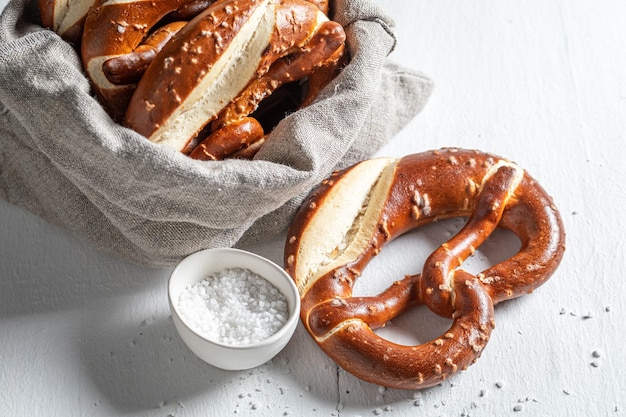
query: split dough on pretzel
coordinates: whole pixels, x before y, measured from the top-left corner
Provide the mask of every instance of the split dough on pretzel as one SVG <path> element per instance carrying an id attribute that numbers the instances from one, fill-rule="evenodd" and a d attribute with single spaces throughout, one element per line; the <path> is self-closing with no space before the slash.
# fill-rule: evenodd
<path id="1" fill-rule="evenodd" d="M 97 0 L 39 0 L 39 9 L 43 26 L 52 30 L 58 34 L 65 40 L 75 45 L 79 45 L 81 40 L 84 22 L 87 15 L 91 7 L 95 4 Z"/>

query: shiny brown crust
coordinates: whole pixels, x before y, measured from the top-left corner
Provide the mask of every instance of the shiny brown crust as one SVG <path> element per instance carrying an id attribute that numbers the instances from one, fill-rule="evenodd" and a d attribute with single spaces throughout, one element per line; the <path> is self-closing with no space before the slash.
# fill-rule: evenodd
<path id="1" fill-rule="evenodd" d="M 41 21 L 43 27 L 53 30 L 61 36 L 66 41 L 78 48 L 80 46 L 84 23 L 90 6 L 96 3 L 97 0 L 69 0 L 69 3 L 75 7 L 79 3 L 83 3 L 84 14 L 79 15 L 74 24 L 64 29 L 61 28 L 61 21 L 55 21 L 55 16 L 57 13 L 57 8 L 63 7 L 58 0 L 38 0 L 38 5 L 40 13 Z"/>
<path id="2" fill-rule="evenodd" d="M 139 81 L 148 66 L 157 54 L 173 37 L 177 33 L 189 22 L 183 21 L 177 21 L 165 25 L 157 29 L 147 37 L 145 41 L 132 51 L 124 55 L 119 55 L 104 61 L 102 69 L 104 74 L 108 80 L 114 84 L 133 84 Z"/>
<path id="3" fill-rule="evenodd" d="M 40 14 L 41 22 L 43 27 L 51 29 L 54 27 L 54 11 L 56 0 L 39 0 L 38 3 Z"/>
<path id="4" fill-rule="evenodd" d="M 125 118 L 125 125 L 149 138 L 171 115 L 194 89 L 202 78 L 219 58 L 260 3 L 252 1 L 225 0 L 214 3 L 202 12 L 169 42 L 144 74 L 130 103 Z M 154 107 L 145 108 L 157 103 Z"/>
<path id="5" fill-rule="evenodd" d="M 256 154 L 261 148 L 267 139 L 267 135 L 265 135 L 254 142 L 250 144 L 246 147 L 228 156 L 229 159 L 238 159 L 249 160 L 253 159 Z"/>
<path id="6" fill-rule="evenodd" d="M 194 0 L 144 0 L 129 2 L 116 2 L 108 0 L 90 9 L 84 24 L 81 48 L 81 55 L 83 64 L 102 105 L 114 119 L 120 121 L 125 113 L 128 102 L 135 88 L 135 83 L 117 85 L 108 82 L 102 68 L 104 61 L 113 58 L 126 55 L 133 52 L 143 41 L 156 24 L 166 15 Z"/>
<path id="7" fill-rule="evenodd" d="M 326 15 L 330 14 L 329 13 L 329 1 L 327 0 L 306 0 L 308 1 L 316 6 L 320 11 Z"/>
<path id="8" fill-rule="evenodd" d="M 253 118 L 242 118 L 235 122 L 228 125 L 221 129 L 214 132 L 201 142 L 190 154 L 190 158 L 201 160 L 221 160 L 227 157 L 243 150 L 264 139 L 263 129 L 257 120 Z"/>
<path id="9" fill-rule="evenodd" d="M 373 219 L 371 225 L 365 221 L 360 231 L 364 243 L 357 243 L 354 233 L 321 264 L 309 265 L 322 241 L 303 242 L 318 231 L 311 229 L 330 220 L 344 208 L 327 209 L 338 203 L 331 198 L 340 189 L 351 190 L 360 180 L 354 173 L 359 164 L 333 175 L 310 194 L 295 217 L 288 233 L 284 257 L 286 270 L 293 277 L 301 292 L 302 303 L 301 318 L 305 327 L 321 348 L 345 370 L 365 380 L 387 387 L 417 389 L 433 386 L 475 362 L 482 352 L 494 327 L 493 306 L 500 302 L 529 293 L 546 281 L 557 268 L 563 256 L 565 236 L 560 215 L 547 193 L 529 174 L 510 161 L 477 151 L 457 149 L 444 149 L 436 151 L 411 155 L 397 160 L 388 159 L 380 177 L 371 188 L 369 199 L 373 212 L 366 204 L 360 215 Z M 352 297 L 352 286 L 371 259 L 390 241 L 408 231 L 423 225 L 450 217 L 469 217 L 463 229 L 449 241 L 443 244 L 427 259 L 421 274 L 407 275 L 381 294 L 373 297 Z M 418 346 L 402 346 L 380 338 L 372 329 L 383 326 L 407 307 L 422 303 L 439 315 L 453 319 L 452 327 L 438 338 Z M 521 245 L 518 253 L 474 276 L 459 268 L 498 226 L 518 235 Z M 381 200 L 380 207 L 372 202 Z M 356 246 L 356 253 L 349 252 Z"/>
<path id="10" fill-rule="evenodd" d="M 308 90 L 306 96 L 302 101 L 301 106 L 303 108 L 308 106 L 316 99 L 317 99 L 320 93 L 334 78 L 338 76 L 348 62 L 349 58 L 345 45 L 336 50 L 334 55 L 323 65 L 315 69 L 308 77 Z"/>
<path id="11" fill-rule="evenodd" d="M 191 0 L 191 2 L 187 3 L 176 10 L 168 14 L 164 19 L 165 23 L 169 22 L 180 21 L 189 21 L 199 14 L 217 0 Z"/>

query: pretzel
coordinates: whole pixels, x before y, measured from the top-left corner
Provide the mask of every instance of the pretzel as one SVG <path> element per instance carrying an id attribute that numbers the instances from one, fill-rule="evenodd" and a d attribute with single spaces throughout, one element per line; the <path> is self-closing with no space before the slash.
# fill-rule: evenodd
<path id="1" fill-rule="evenodd" d="M 169 42 L 164 47 L 144 73 L 130 101 L 123 123 L 153 141 L 190 154 L 200 132 L 209 125 L 209 135 L 202 143 L 204 148 L 230 148 L 218 142 L 228 136 L 220 130 L 232 124 L 248 123 L 251 115 L 262 101 L 283 85 L 303 78 L 321 68 L 339 61 L 345 40 L 343 29 L 338 23 L 331 21 L 319 10 L 317 5 L 303 0 L 223 0 L 212 4 L 194 19 Z M 255 143 L 267 136 L 265 131 L 259 131 L 258 136 L 240 143 Z M 213 159 L 216 155 L 198 151 L 193 153 L 200 158 Z"/>
<path id="2" fill-rule="evenodd" d="M 81 58 L 94 90 L 103 106 L 116 121 L 121 121 L 136 86 L 135 82 L 141 75 L 149 63 L 160 49 L 182 25 L 169 25 L 151 38 L 149 36 L 157 27 L 158 23 L 168 15 L 197 3 L 199 0 L 143 0 L 127 1 L 107 0 L 99 3 L 90 9 L 84 23 L 81 47 Z M 190 18 L 189 13 L 184 16 Z"/>
<path id="3" fill-rule="evenodd" d="M 80 44 L 84 22 L 90 8 L 94 5 L 97 0 L 39 0 L 38 4 L 43 27 L 49 28 L 58 34 L 65 40 L 77 46 Z"/>
<path id="4" fill-rule="evenodd" d="M 531 176 L 514 163 L 499 157 L 476 151 L 457 149 L 443 149 L 437 151 L 410 155 L 399 159 L 381 158 L 364 161 L 333 175 L 317 187 L 305 200 L 290 226 L 284 254 L 285 268 L 297 283 L 302 299 L 301 319 L 306 329 L 324 352 L 345 370 L 366 381 L 393 388 L 418 389 L 429 387 L 466 368 L 478 359 L 486 345 L 494 327 L 494 304 L 532 292 L 552 275 L 562 259 L 565 239 L 561 218 L 550 197 Z M 429 256 L 421 273 L 406 275 L 378 296 L 356 297 L 352 295 L 353 285 L 371 259 L 379 253 L 387 243 L 406 232 L 426 224 L 451 217 L 469 217 L 461 231 Z M 381 338 L 374 331 L 409 307 L 423 303 L 434 313 L 453 320 L 451 328 L 434 340 L 415 346 L 403 346 Z M 521 241 L 520 251 L 508 259 L 474 275 L 462 269 L 462 265 L 497 227 L 511 230 Z"/>

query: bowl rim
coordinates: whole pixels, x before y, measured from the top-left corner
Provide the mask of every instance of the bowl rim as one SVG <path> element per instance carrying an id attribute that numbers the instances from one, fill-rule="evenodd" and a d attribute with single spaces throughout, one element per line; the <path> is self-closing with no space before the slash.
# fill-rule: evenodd
<path id="1" fill-rule="evenodd" d="M 274 262 L 269 259 L 255 253 L 241 249 L 226 247 L 221 247 L 217 248 L 209 248 L 199 250 L 184 257 L 174 268 L 169 274 L 167 288 L 168 296 L 168 300 L 172 314 L 176 314 L 178 321 L 190 332 L 195 336 L 213 345 L 227 349 L 240 350 L 250 350 L 275 344 L 283 338 L 287 332 L 292 332 L 287 341 L 291 338 L 299 320 L 301 305 L 300 293 L 293 279 L 284 269 Z M 178 308 L 172 297 L 173 284 L 176 274 L 189 259 L 199 257 L 208 253 L 214 253 L 217 252 L 227 252 L 239 256 L 247 256 L 252 258 L 259 262 L 265 263 L 274 269 L 285 278 L 294 295 L 293 312 L 290 312 L 286 321 L 275 333 L 266 338 L 256 342 L 245 344 L 233 344 L 223 343 L 209 338 L 201 334 L 189 326 L 182 317 Z M 258 275 L 269 282 L 265 276 Z M 284 297 L 289 297 L 288 302 L 291 297 L 283 293 Z"/>

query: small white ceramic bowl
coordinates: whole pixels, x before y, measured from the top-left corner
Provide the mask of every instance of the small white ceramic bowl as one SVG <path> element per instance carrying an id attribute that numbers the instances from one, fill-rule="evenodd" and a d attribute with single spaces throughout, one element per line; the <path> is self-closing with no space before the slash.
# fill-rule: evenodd
<path id="1" fill-rule="evenodd" d="M 293 280 L 283 269 L 271 261 L 253 253 L 231 248 L 206 249 L 192 254 L 180 262 L 171 273 L 168 285 L 168 295 L 170 308 L 176 329 L 184 342 L 199 358 L 212 365 L 227 370 L 240 370 L 254 368 L 270 360 L 282 350 L 291 338 L 297 326 L 300 312 L 300 296 Z M 178 307 L 179 296 L 189 285 L 202 280 L 212 274 L 235 268 L 246 269 L 264 278 L 274 285 L 287 298 L 289 315 L 285 324 L 275 333 L 262 341 L 245 345 L 230 345 L 211 340 L 201 335 L 186 325 Z"/>

